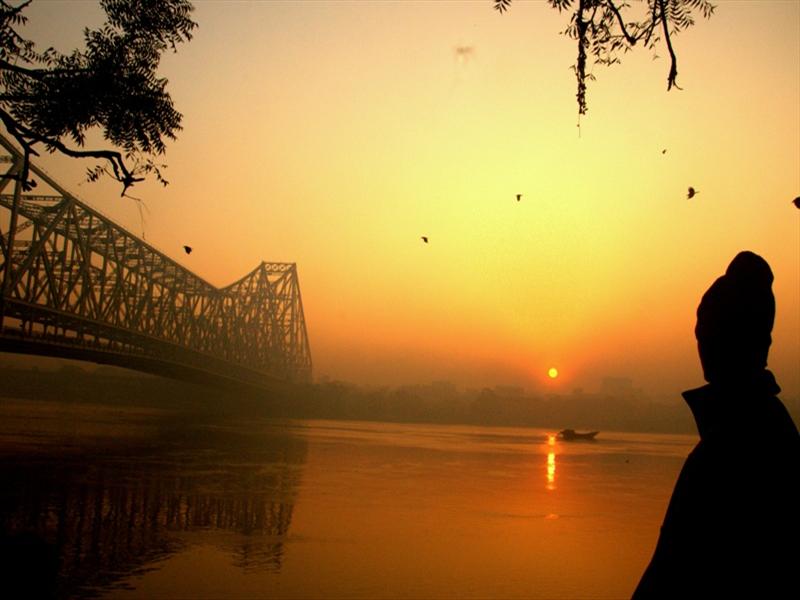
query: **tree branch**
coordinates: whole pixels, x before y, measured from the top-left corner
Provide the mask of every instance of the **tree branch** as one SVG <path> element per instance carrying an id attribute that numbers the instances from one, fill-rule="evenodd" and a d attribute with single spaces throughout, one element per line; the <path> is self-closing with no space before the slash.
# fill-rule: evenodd
<path id="1" fill-rule="evenodd" d="M 612 0 L 607 0 L 607 2 L 612 11 L 615 15 L 617 19 L 623 34 L 626 39 L 631 46 L 634 46 L 638 40 L 634 37 L 629 34 L 626 28 L 622 17 L 618 9 L 615 5 Z"/>
<path id="2" fill-rule="evenodd" d="M 650 22 L 648 26 L 647 31 L 645 38 L 645 45 L 648 45 L 653 32 L 655 28 L 657 22 L 657 18 L 656 11 L 658 5 L 656 1 L 654 0 L 653 1 Z"/>
<path id="3" fill-rule="evenodd" d="M 24 187 L 28 188 L 32 187 L 28 181 L 29 161 L 29 154 L 39 155 L 32 147 L 35 143 L 41 143 L 66 155 L 75 158 L 93 158 L 107 160 L 112 168 L 114 178 L 123 184 L 122 197 L 126 194 L 128 188 L 136 183 L 145 180 L 141 177 L 137 177 L 128 169 L 120 152 L 109 150 L 75 150 L 66 146 L 57 138 L 47 137 L 21 125 L 8 113 L 0 107 L 0 119 L 14 138 L 20 143 L 25 153 L 22 168 L 18 177 L 11 177 L 22 182 Z"/>
<path id="4" fill-rule="evenodd" d="M 14 72 L 40 80 L 49 75 L 74 74 L 84 72 L 89 72 L 89 69 L 31 69 L 14 64 L 0 58 L 0 70 L 4 70 Z"/>
<path id="5" fill-rule="evenodd" d="M 665 7 L 664 0 L 658 0 L 660 7 L 660 17 L 665 39 L 671 59 L 671 65 L 668 77 L 668 92 L 673 86 L 678 89 L 682 89 L 676 84 L 677 72 L 677 59 L 671 42 Z"/>
<path id="6" fill-rule="evenodd" d="M 23 3 L 15 7 L 10 5 L 4 1 L 2 3 L 8 10 L 8 16 L 15 16 L 24 10 L 27 6 L 31 4 L 32 0 L 25 0 Z"/>
<path id="7" fill-rule="evenodd" d="M 34 99 L 34 96 L 30 95 L 18 95 L 0 94 L 0 102 L 13 102 L 26 101 Z"/>
<path id="8" fill-rule="evenodd" d="M 588 23 L 584 20 L 585 0 L 579 0 L 579 6 L 576 15 L 576 21 L 578 36 L 578 56 L 576 66 L 576 76 L 578 83 L 577 97 L 579 106 L 579 115 L 585 115 L 587 110 L 586 101 L 586 85 L 585 81 L 586 77 L 585 71 L 586 65 L 586 34 Z"/>

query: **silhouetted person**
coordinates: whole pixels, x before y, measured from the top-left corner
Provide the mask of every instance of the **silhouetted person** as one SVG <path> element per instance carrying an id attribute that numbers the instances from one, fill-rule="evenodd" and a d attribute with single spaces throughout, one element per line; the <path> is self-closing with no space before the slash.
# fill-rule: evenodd
<path id="1" fill-rule="evenodd" d="M 716 280 L 704 295 L 697 311 L 696 338 L 707 385 L 683 394 L 695 418 L 701 439 L 688 457 L 675 485 L 653 557 L 632 597 L 636 600 L 651 598 L 794 598 L 797 591 L 800 495 L 800 438 L 796 427 L 777 395 L 780 390 L 771 372 L 766 369 L 776 304 L 771 288 L 773 275 L 765 260 L 750 252 L 742 252 L 735 257 L 724 275 Z"/>

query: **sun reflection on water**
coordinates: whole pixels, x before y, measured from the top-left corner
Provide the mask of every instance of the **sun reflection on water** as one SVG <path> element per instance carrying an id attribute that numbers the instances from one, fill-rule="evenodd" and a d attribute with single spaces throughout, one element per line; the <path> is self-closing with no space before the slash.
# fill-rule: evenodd
<path id="1" fill-rule="evenodd" d="M 549 491 L 555 490 L 556 457 L 555 450 L 555 436 L 551 435 L 548 435 L 548 442 L 549 450 L 547 456 L 547 461 L 546 474 L 547 480 L 546 489 Z"/>

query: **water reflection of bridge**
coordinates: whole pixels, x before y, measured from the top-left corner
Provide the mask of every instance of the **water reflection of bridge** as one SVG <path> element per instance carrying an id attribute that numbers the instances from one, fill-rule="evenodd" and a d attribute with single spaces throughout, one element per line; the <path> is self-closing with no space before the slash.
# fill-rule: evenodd
<path id="1" fill-rule="evenodd" d="M 150 441 L 136 449 L 122 445 L 97 452 L 44 457 L 30 454 L 0 461 L 0 478 L 3 482 L 3 492 L 0 496 L 0 543 L 6 552 L 36 540 L 41 550 L 34 573 L 61 597 L 90 596 L 115 588 L 130 577 L 152 570 L 155 564 L 194 544 L 211 545 L 231 556 L 233 564 L 247 571 L 280 571 L 306 449 L 304 440 L 284 434 L 214 433 L 214 428 L 201 428 L 197 439 L 183 435 L 180 448 L 165 441 L 176 431 L 164 432 L 164 443 Z M 56 557 L 48 573 L 46 556 Z"/>
<path id="2" fill-rule="evenodd" d="M 31 164 L 31 175 L 37 183 L 36 195 L 24 193 L 17 181 L 12 194 L 4 193 L 12 179 L 0 178 L 0 351 L 41 354 L 107 363 L 189 380 L 223 382 L 273 389 L 289 382 L 305 382 L 311 378 L 311 360 L 296 267 L 293 263 L 261 263 L 254 271 L 227 287 L 217 288 L 73 196 L 39 168 Z M 22 168 L 22 154 L 7 140 L 0 135 L 0 145 L 7 153 L 0 161 L 11 164 L 5 176 L 15 176 Z"/>

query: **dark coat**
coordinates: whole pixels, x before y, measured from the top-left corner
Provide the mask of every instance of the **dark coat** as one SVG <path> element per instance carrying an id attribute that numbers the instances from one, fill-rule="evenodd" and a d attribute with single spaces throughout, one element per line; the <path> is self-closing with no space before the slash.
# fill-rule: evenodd
<path id="1" fill-rule="evenodd" d="M 770 372 L 765 370 L 756 382 L 726 389 L 711 385 L 683 393 L 696 421 L 701 440 L 689 455 L 678 478 L 666 514 L 654 554 L 633 596 L 634 600 L 657 598 L 772 598 L 796 597 L 797 589 L 798 547 L 800 539 L 800 437 L 794 422 L 776 395 L 780 390 Z"/>

